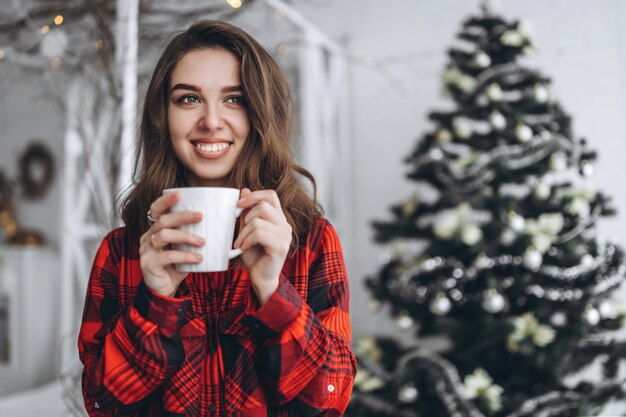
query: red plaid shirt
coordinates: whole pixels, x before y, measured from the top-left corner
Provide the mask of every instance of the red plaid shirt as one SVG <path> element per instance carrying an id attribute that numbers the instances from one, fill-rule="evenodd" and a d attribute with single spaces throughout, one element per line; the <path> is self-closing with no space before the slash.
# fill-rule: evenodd
<path id="1" fill-rule="evenodd" d="M 153 293 L 143 282 L 137 243 L 131 240 L 125 228 L 114 230 L 104 239 L 96 255 L 90 277 L 78 343 L 81 360 L 84 364 L 83 391 L 86 408 L 90 416 L 216 416 L 245 417 L 341 415 L 348 404 L 356 371 L 356 362 L 350 347 L 351 330 L 348 311 L 349 291 L 341 247 L 334 228 L 321 218 L 310 231 L 305 247 L 286 259 L 278 289 L 260 309 L 245 268 L 215 273 L 191 273 L 180 286 L 176 299 Z"/>

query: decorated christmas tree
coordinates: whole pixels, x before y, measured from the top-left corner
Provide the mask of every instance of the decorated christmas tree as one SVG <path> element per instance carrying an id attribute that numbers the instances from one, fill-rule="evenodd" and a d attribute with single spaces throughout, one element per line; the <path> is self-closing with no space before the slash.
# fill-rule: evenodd
<path id="1" fill-rule="evenodd" d="M 465 20 L 443 77 L 445 94 L 451 98 L 450 110 L 429 113 L 433 128 L 421 138 L 407 159 L 409 180 L 415 183 L 415 193 L 393 207 L 390 220 L 374 222 L 376 241 L 394 248 L 377 272 L 366 281 L 375 302 L 386 307 L 401 328 L 415 332 L 416 348 L 389 337 L 364 339 L 357 343 L 360 368 L 348 416 L 420 416 L 424 417 L 539 416 L 567 417 L 597 415 L 609 401 L 626 397 L 626 381 L 619 367 L 626 357 L 626 342 L 617 335 L 626 325 L 624 305 L 611 297 L 626 278 L 623 249 L 598 239 L 595 221 L 614 212 L 608 197 L 595 188 L 591 179 L 596 155 L 585 140 L 573 137 L 570 118 L 551 94 L 549 78 L 518 62 L 532 47 L 526 23 L 506 20 L 484 7 L 481 15 Z M 448 342 L 446 347 L 436 352 L 422 347 L 419 342 L 438 335 Z M 601 371 L 579 372 L 594 363 Z"/>

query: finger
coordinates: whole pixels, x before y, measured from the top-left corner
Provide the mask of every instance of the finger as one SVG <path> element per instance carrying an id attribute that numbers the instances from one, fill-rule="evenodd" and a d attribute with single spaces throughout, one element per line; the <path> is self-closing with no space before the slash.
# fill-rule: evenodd
<path id="1" fill-rule="evenodd" d="M 241 247 L 242 250 L 246 250 L 253 245 L 246 245 L 247 238 L 256 231 L 261 231 L 266 232 L 273 238 L 265 243 L 258 243 L 265 247 L 265 246 L 274 244 L 278 245 L 277 248 L 282 248 L 283 244 L 288 247 L 291 243 L 291 229 L 275 225 L 265 220 L 259 218 L 255 218 L 241 230 L 234 244 L 234 247 Z"/>
<path id="2" fill-rule="evenodd" d="M 180 212 L 169 213 L 162 215 L 159 219 L 159 221 L 152 226 L 155 233 L 156 232 L 162 229 L 168 228 L 172 228 L 174 229 L 187 224 L 193 224 L 197 223 L 201 221 L 203 217 L 203 213 L 196 211 L 178 211 Z"/>
<path id="3" fill-rule="evenodd" d="M 205 239 L 192 233 L 187 232 L 175 229 L 166 228 L 153 233 L 150 239 L 150 243 L 155 249 L 160 250 L 171 244 L 185 244 L 200 247 L 205 244 Z"/>
<path id="4" fill-rule="evenodd" d="M 283 255 L 287 253 L 289 249 L 289 244 L 270 231 L 263 229 L 256 229 L 246 236 L 242 243 L 241 248 L 243 252 L 244 252 L 256 245 L 261 246 L 265 252 L 270 255 L 279 254 Z"/>
<path id="5" fill-rule="evenodd" d="M 277 194 L 274 190 L 261 190 L 252 192 L 240 198 L 238 202 L 238 206 L 244 208 L 249 208 L 257 204 L 261 201 L 267 201 L 271 205 L 279 212 L 284 216 L 281 205 L 280 201 Z"/>
<path id="6" fill-rule="evenodd" d="M 154 252 L 148 254 L 142 258 L 144 268 L 150 271 L 153 271 L 164 267 L 170 265 L 185 263 L 198 263 L 202 261 L 203 257 L 201 254 L 176 250 L 166 250 L 168 251 Z"/>
<path id="7" fill-rule="evenodd" d="M 178 192 L 171 193 L 165 194 L 159 197 L 150 205 L 149 211 L 151 217 L 157 220 L 172 206 L 180 199 L 180 193 Z"/>
<path id="8" fill-rule="evenodd" d="M 270 204 L 266 201 L 262 201 L 257 204 L 251 208 L 244 218 L 244 222 L 245 224 L 249 223 L 252 219 L 256 218 L 260 218 L 268 221 L 275 224 L 280 224 L 285 222 L 284 216 L 280 213 Z"/>
<path id="9" fill-rule="evenodd" d="M 264 228 L 269 227 L 269 222 L 260 218 L 255 218 L 250 222 L 242 227 L 239 232 L 237 237 L 233 245 L 236 248 L 240 246 L 247 236 L 251 233 L 257 228 Z"/>

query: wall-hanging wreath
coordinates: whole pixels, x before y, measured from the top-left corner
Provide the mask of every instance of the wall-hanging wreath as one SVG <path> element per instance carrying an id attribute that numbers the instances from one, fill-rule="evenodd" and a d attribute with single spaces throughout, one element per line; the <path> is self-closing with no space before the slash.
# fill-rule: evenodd
<path id="1" fill-rule="evenodd" d="M 19 162 L 19 181 L 21 186 L 23 197 L 31 199 L 37 199 L 43 197 L 48 190 L 55 176 L 55 167 L 53 155 L 49 149 L 44 145 L 38 142 L 34 142 L 29 145 L 21 156 Z"/>

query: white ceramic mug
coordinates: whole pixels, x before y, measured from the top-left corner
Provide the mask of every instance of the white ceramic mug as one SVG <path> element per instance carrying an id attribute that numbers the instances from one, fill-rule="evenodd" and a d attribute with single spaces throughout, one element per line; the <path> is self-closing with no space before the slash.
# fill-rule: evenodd
<path id="1" fill-rule="evenodd" d="M 233 188 L 209 187 L 183 187 L 163 190 L 163 194 L 180 192 L 180 201 L 170 208 L 170 212 L 189 211 L 197 211 L 203 214 L 202 220 L 195 224 L 182 225 L 179 229 L 203 237 L 206 241 L 205 245 L 201 247 L 185 245 L 174 245 L 174 249 L 197 253 L 203 255 L 203 261 L 196 264 L 177 264 L 177 270 L 185 272 L 209 272 L 224 271 L 228 269 L 229 260 L 241 254 L 241 249 L 232 249 L 236 222 L 243 209 L 236 207 L 241 191 Z"/>

